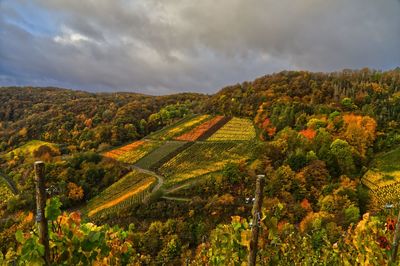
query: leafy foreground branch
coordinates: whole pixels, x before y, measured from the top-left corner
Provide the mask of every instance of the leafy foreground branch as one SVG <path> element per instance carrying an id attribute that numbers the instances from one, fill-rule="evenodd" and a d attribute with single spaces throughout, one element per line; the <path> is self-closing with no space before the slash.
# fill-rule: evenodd
<path id="1" fill-rule="evenodd" d="M 181 253 L 181 260 L 173 263 L 196 265 L 246 265 L 251 229 L 248 221 L 242 217 L 234 216 L 230 224 L 222 224 L 212 231 L 209 241 L 198 246 L 195 253 L 188 259 L 188 252 L 183 251 L 186 247 L 180 247 L 179 237 L 170 238 L 162 252 L 163 256 L 152 257 L 139 248 L 137 233 L 132 225 L 127 231 L 117 227 L 97 226 L 91 223 L 83 223 L 79 213 L 73 212 L 69 214 L 60 212 L 61 203 L 57 198 L 53 198 L 48 201 L 46 209 L 46 216 L 49 221 L 49 230 L 52 265 L 132 265 L 155 264 L 165 262 L 169 265 L 168 259 Z M 394 220 L 385 224 L 378 218 L 365 213 L 362 220 L 342 234 L 340 228 L 329 227 L 329 214 L 321 212 L 312 214 L 306 222 L 300 224 L 300 228 L 288 223 L 280 222 L 283 205 L 278 204 L 273 208 L 263 212 L 260 228 L 259 255 L 257 259 L 257 264 L 266 265 L 313 265 L 317 264 L 330 265 L 388 265 L 391 255 L 391 247 L 389 239 L 392 239 L 394 232 Z M 35 227 L 29 232 L 17 231 L 16 238 L 18 245 L 16 251 L 10 249 L 4 257 L 0 252 L 0 265 L 7 265 L 14 262 L 18 265 L 43 265 L 44 246 L 39 243 L 37 231 Z M 146 234 L 153 238 L 149 230 Z M 158 242 L 162 239 L 152 239 Z"/>

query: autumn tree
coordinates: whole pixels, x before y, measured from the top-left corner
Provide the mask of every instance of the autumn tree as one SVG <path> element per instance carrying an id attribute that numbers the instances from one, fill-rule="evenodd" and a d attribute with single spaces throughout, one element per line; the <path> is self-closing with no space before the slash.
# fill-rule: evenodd
<path id="1" fill-rule="evenodd" d="M 354 173 L 355 167 L 352 155 L 351 147 L 346 140 L 337 139 L 331 143 L 330 149 L 331 153 L 335 156 L 338 164 L 343 174 L 347 174 L 352 175 L 350 174 Z"/>
<path id="2" fill-rule="evenodd" d="M 84 193 L 83 188 L 79 186 L 72 182 L 68 183 L 68 198 L 70 198 L 72 200 L 78 201 L 82 199 L 84 197 Z"/>
<path id="3" fill-rule="evenodd" d="M 345 123 L 345 128 L 343 134 L 343 136 L 348 143 L 352 146 L 356 148 L 356 149 L 362 157 L 364 157 L 368 148 L 372 145 L 376 137 L 376 123 L 374 119 L 368 116 L 362 116 L 351 114 L 343 115 L 343 119 Z"/>

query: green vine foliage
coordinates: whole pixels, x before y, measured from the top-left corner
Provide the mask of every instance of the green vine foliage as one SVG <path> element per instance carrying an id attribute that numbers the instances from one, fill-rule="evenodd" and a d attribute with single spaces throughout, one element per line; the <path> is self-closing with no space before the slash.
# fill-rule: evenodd
<path id="1" fill-rule="evenodd" d="M 393 237 L 393 227 L 384 224 L 380 218 L 365 213 L 361 221 L 352 225 L 345 231 L 329 220 L 330 216 L 323 213 L 314 213 L 306 225 L 302 223 L 298 227 L 283 220 L 285 209 L 283 204 L 278 203 L 268 209 L 264 209 L 261 216 L 257 264 L 262 265 L 389 265 L 389 259 L 391 255 L 391 245 L 390 241 Z M 91 223 L 82 223 L 80 214 L 75 212 L 69 214 L 61 213 L 59 200 L 55 198 L 48 201 L 46 211 L 46 216 L 49 220 L 49 233 L 52 265 L 138 265 L 150 263 L 153 258 L 135 249 L 139 243 L 134 244 L 137 233 L 133 232 L 133 226 L 126 231 L 118 227 L 98 226 Z M 246 265 L 248 256 L 251 231 L 251 226 L 247 219 L 239 216 L 233 216 L 229 224 L 220 224 L 212 232 L 208 241 L 198 246 L 194 258 L 189 263 L 193 265 L 228 265 L 239 266 Z M 44 246 L 39 243 L 37 231 L 35 227 L 29 232 L 16 231 L 15 237 L 19 245 L 15 251 L 11 249 L 4 255 L 0 253 L 0 265 L 43 265 Z M 166 244 L 157 257 L 157 261 L 164 261 L 177 256 L 181 251 L 178 235 L 171 235 Z M 150 233 L 164 226 L 160 223 L 152 225 L 147 234 L 155 241 L 148 248 L 159 245 L 161 237 Z M 143 246 L 150 244 L 141 242 Z"/>
<path id="2" fill-rule="evenodd" d="M 129 233 L 117 227 L 110 228 L 109 226 L 97 226 L 91 223 L 81 223 L 81 217 L 79 213 L 73 212 L 69 214 L 60 212 L 61 202 L 56 198 L 48 200 L 45 212 L 49 222 L 49 234 L 52 265 L 126 265 L 135 262 L 136 258 L 134 251 L 129 241 L 127 239 Z M 6 259 L 1 255 L 0 262 L 6 265 L 11 262 L 15 262 L 19 265 L 43 265 L 44 246 L 39 243 L 38 234 L 35 227 L 31 232 L 25 233 L 19 231 L 14 235 L 19 244 L 18 250 L 13 254 L 10 253 Z"/>
<path id="3" fill-rule="evenodd" d="M 315 218 L 312 222 L 312 229 L 307 232 L 303 232 L 294 225 L 280 221 L 279 212 L 282 206 L 276 206 L 274 211 L 264 211 L 260 228 L 260 236 L 258 250 L 257 265 L 389 265 L 389 260 L 391 253 L 391 246 L 390 241 L 393 237 L 393 230 L 388 229 L 378 217 L 370 216 L 367 212 L 359 223 L 350 227 L 343 235 L 332 236 L 333 232 L 337 229 L 333 223 L 327 223 L 321 218 Z M 251 231 L 247 219 L 234 216 L 230 224 L 220 225 L 212 232 L 210 241 L 199 246 L 195 258 L 192 262 L 193 265 L 246 265 L 249 248 L 249 239 Z"/>

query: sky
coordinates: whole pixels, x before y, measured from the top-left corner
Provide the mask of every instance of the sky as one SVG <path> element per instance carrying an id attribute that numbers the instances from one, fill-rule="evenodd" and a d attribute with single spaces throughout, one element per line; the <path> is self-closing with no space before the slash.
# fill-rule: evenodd
<path id="1" fill-rule="evenodd" d="M 0 86 L 53 86 L 91 91 L 130 91 L 156 95 L 190 91 L 194 92 L 213 93 L 225 86 L 253 79 L 260 76 L 284 70 L 334 71 L 367 67 L 379 70 L 388 70 L 400 66 L 400 0 L 160 0 L 0 0 Z"/>

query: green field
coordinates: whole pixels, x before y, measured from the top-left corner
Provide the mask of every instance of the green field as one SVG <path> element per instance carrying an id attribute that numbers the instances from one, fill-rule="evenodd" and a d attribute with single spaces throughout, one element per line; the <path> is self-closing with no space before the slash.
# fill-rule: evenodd
<path id="1" fill-rule="evenodd" d="M 239 140 L 246 141 L 254 139 L 256 135 L 256 132 L 252 122 L 248 119 L 242 118 L 237 118 L 233 118 L 227 123 L 218 130 L 210 137 L 206 140 L 211 141 L 222 141 Z"/>
<path id="2" fill-rule="evenodd" d="M 198 125 L 202 123 L 211 118 L 211 116 L 207 115 L 197 115 L 193 116 L 189 116 L 176 123 L 166 127 L 154 133 L 153 133 L 146 137 L 146 138 L 150 139 L 159 140 L 168 140 L 180 135 L 192 129 Z"/>
<path id="3" fill-rule="evenodd" d="M 149 193 L 155 182 L 156 178 L 150 175 L 136 171 L 132 171 L 123 177 L 118 181 L 103 191 L 97 196 L 88 202 L 86 209 L 89 216 L 93 216 L 102 213 L 107 213 L 116 212 L 121 209 L 141 202 L 145 196 Z"/>
<path id="4" fill-rule="evenodd" d="M 377 155 L 371 165 L 371 169 L 364 175 L 362 179 L 362 183 L 368 187 L 381 203 L 392 203 L 400 201 L 400 147 L 386 153 Z"/>
<path id="5" fill-rule="evenodd" d="M 59 149 L 57 145 L 53 143 L 43 141 L 39 140 L 33 140 L 13 150 L 5 155 L 6 158 L 10 158 L 12 154 L 17 155 L 19 155 L 32 156 L 33 152 L 39 148 L 41 146 L 45 145 L 49 147 L 56 152 L 60 150 Z"/>
<path id="6" fill-rule="evenodd" d="M 187 144 L 187 142 L 181 141 L 168 141 L 162 145 L 158 148 L 148 154 L 141 159 L 136 163 L 136 166 L 146 169 L 150 169 L 155 165 L 166 157 L 180 148 Z"/>
<path id="7" fill-rule="evenodd" d="M 382 171 L 388 174 L 393 174 L 399 177 L 400 172 L 400 147 L 398 147 L 398 148 L 377 157 L 374 162 L 374 166 L 381 170 Z"/>
<path id="8" fill-rule="evenodd" d="M 169 186 L 189 179 L 207 174 L 213 172 L 222 170 L 225 165 L 229 162 L 235 162 L 247 159 L 252 147 L 251 143 L 247 142 L 197 142 L 164 164 L 158 171 L 166 178 L 166 185 Z"/>

